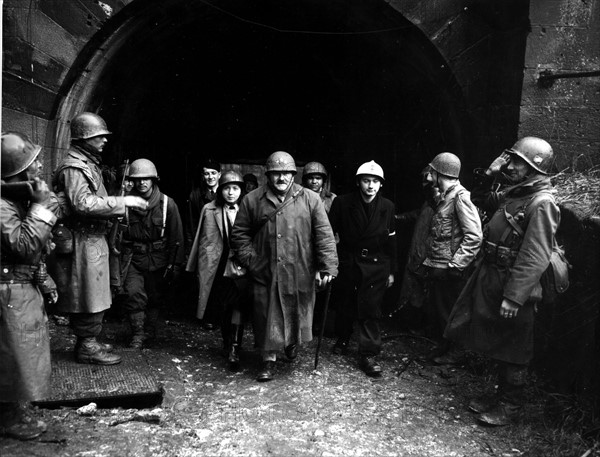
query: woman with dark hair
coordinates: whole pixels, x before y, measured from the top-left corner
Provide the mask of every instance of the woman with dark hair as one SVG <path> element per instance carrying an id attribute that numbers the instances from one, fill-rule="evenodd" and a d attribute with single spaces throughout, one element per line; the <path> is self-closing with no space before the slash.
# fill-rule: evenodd
<path id="1" fill-rule="evenodd" d="M 242 269 L 237 263 L 229 246 L 229 239 L 243 193 L 243 180 L 239 173 L 232 170 L 223 173 L 220 179 L 215 201 L 211 202 L 204 206 L 201 212 L 198 227 L 186 269 L 191 272 L 197 271 L 199 282 L 199 294 L 197 312 L 197 318 L 217 321 L 220 317 L 224 349 L 232 370 L 239 369 L 239 352 L 243 335 L 243 317 L 242 308 L 246 287 L 246 281 L 243 277 L 233 278 L 230 270 L 235 270 L 242 274 Z"/>

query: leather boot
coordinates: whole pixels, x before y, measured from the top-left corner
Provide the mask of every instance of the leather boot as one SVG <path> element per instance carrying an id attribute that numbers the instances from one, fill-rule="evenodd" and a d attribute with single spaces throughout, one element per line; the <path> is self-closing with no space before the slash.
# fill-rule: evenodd
<path id="1" fill-rule="evenodd" d="M 503 426 L 508 425 L 513 422 L 514 418 L 517 416 L 525 402 L 524 385 L 512 385 L 508 384 L 503 386 L 501 383 L 502 389 L 498 402 L 496 406 L 488 411 L 479 415 L 478 420 L 483 423 L 494 426 Z"/>
<path id="2" fill-rule="evenodd" d="M 114 347 L 112 344 L 108 343 L 103 343 L 99 341 L 96 342 L 101 346 L 104 351 L 108 352 L 112 352 L 114 351 Z M 76 356 L 79 350 L 80 341 L 80 339 L 77 339 L 74 349 Z"/>
<path id="3" fill-rule="evenodd" d="M 273 379 L 274 376 L 275 362 L 271 361 L 263 361 L 261 365 L 261 369 L 258 374 L 256 378 L 258 382 L 267 382 Z"/>
<path id="4" fill-rule="evenodd" d="M 497 395 L 491 395 L 487 394 L 489 395 L 484 395 L 471 399 L 468 405 L 468 409 L 473 412 L 479 414 L 487 412 L 491 410 L 499 404 L 499 400 Z"/>
<path id="5" fill-rule="evenodd" d="M 228 356 L 228 360 L 231 370 L 236 371 L 240 369 L 239 364 L 240 362 L 239 357 L 239 353 L 241 349 L 242 342 L 243 336 L 243 325 L 233 324 L 232 323 L 230 333 L 230 346 Z"/>
<path id="6" fill-rule="evenodd" d="M 518 414 L 522 407 L 523 406 L 501 401 L 494 407 L 490 410 L 479 415 L 477 419 L 484 424 L 494 426 L 503 426 L 511 424 L 514 419 Z"/>
<path id="7" fill-rule="evenodd" d="M 78 338 L 77 344 L 78 348 L 76 356 L 79 363 L 83 363 L 105 365 L 113 365 L 121 362 L 121 357 L 117 354 L 106 352 L 103 348 L 101 344 L 97 341 L 95 337 L 85 337 L 83 338 Z"/>
<path id="8" fill-rule="evenodd" d="M 27 407 L 26 405 L 20 405 L 16 403 L 0 403 L 0 408 L 10 410 L 3 413 L 0 423 L 0 436 L 3 436 L 23 441 L 35 439 L 47 430 L 47 423 L 37 419 Z"/>
<path id="9" fill-rule="evenodd" d="M 146 338 L 144 327 L 145 316 L 144 312 L 137 312 L 129 315 L 129 320 L 132 332 L 132 338 L 129 347 L 136 349 L 141 349 Z"/>

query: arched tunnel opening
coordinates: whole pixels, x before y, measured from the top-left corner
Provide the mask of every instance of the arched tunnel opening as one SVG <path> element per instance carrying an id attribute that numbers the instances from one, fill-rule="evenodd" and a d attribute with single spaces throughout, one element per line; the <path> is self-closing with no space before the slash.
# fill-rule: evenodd
<path id="1" fill-rule="evenodd" d="M 111 57 L 88 95 L 87 108 L 101 113 L 115 134 L 108 149 L 109 160 L 114 166 L 126 158 L 146 157 L 157 164 L 163 190 L 183 204 L 197 174 L 197 166 L 208 156 L 224 164 L 261 165 L 272 151 L 288 150 L 300 165 L 313 160 L 323 162 L 331 173 L 333 192 L 342 193 L 354 189 L 354 174 L 359 164 L 372 159 L 380 163 L 386 172 L 385 195 L 395 201 L 399 211 L 416 208 L 420 201 L 420 171 L 436 153 L 449 149 L 461 156 L 469 152 L 463 141 L 464 112 L 461 91 L 441 55 L 420 31 L 385 2 L 334 1 L 325 6 L 319 2 L 227 2 L 227 10 L 209 3 L 175 0 L 158 2 L 134 2 L 125 9 L 144 6 L 127 25 L 118 49 Z"/>
<path id="2" fill-rule="evenodd" d="M 253 171 L 263 180 L 261 168 L 269 154 L 279 149 L 292 153 L 300 167 L 310 161 L 321 161 L 330 171 L 332 190 L 339 194 L 355 189 L 355 171 L 360 164 L 373 159 L 384 167 L 386 178 L 382 193 L 396 203 L 397 213 L 417 209 L 422 203 L 420 170 L 439 152 L 451 151 L 468 160 L 469 147 L 465 139 L 466 117 L 462 92 L 443 57 L 422 32 L 385 2 L 363 0 L 320 2 L 308 0 L 301 2 L 227 2 L 227 10 L 209 3 L 178 0 L 134 2 L 121 12 L 129 12 L 129 20 L 116 32 L 122 35 L 91 89 L 86 86 L 83 106 L 104 116 L 114 134 L 107 151 L 108 162 L 116 166 L 125 159 L 148 158 L 158 166 L 161 189 L 176 200 L 185 219 L 186 200 L 195 181 L 199 180 L 199 165 L 209 157 L 223 164 L 235 164 L 241 172 Z M 407 252 L 412 227 L 398 227 L 400 262 Z M 386 304 L 391 305 L 397 295 L 393 290 Z"/>

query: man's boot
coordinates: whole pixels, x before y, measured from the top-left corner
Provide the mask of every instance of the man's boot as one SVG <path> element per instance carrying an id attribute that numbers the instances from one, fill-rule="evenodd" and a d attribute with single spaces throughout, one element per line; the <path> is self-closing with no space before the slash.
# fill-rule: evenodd
<path id="1" fill-rule="evenodd" d="M 230 337 L 229 336 L 230 346 L 228 356 L 228 360 L 231 371 L 238 371 L 240 367 L 239 353 L 241 349 L 242 342 L 243 336 L 243 325 L 237 324 L 231 324 Z"/>
<path id="2" fill-rule="evenodd" d="M 83 363 L 103 365 L 113 365 L 121 362 L 121 357 L 115 353 L 110 353 L 103 349 L 102 345 L 97 341 L 95 337 L 78 337 L 76 358 L 79 363 Z"/>
<path id="3" fill-rule="evenodd" d="M 144 312 L 138 312 L 129 314 L 129 320 L 132 332 L 132 338 L 129 347 L 136 349 L 141 349 L 146 338 L 146 336 L 144 328 L 145 316 Z"/>
<path id="4" fill-rule="evenodd" d="M 499 384 L 499 401 L 497 406 L 488 411 L 481 414 L 478 418 L 479 421 L 488 425 L 497 426 L 509 425 L 519 413 L 525 402 L 525 390 L 527 371 L 527 367 L 514 364 L 507 364 L 502 373 Z"/>
<path id="5" fill-rule="evenodd" d="M 27 405 L 15 403 L 0 403 L 0 409 L 2 409 L 0 421 L 0 436 L 4 436 L 23 441 L 35 439 L 47 430 L 47 425 L 44 421 L 39 420 L 32 414 Z"/>

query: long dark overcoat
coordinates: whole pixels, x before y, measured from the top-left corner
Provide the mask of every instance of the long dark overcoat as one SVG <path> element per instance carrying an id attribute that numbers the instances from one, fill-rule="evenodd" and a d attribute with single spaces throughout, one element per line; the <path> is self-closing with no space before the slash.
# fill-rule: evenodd
<path id="1" fill-rule="evenodd" d="M 315 275 L 318 270 L 336 276 L 338 263 L 334 238 L 324 206 L 318 194 L 293 183 L 284 199 L 289 200 L 298 191 L 294 201 L 275 213 L 271 219 L 264 223 L 265 219 L 282 205 L 268 185 L 259 187 L 247 195 L 243 200 L 232 231 L 231 245 L 241 264 L 247 268 L 252 282 L 254 298 L 254 328 L 257 348 L 267 351 L 278 350 L 290 344 L 310 341 L 312 337 L 312 326 L 315 295 Z"/>
<path id="2" fill-rule="evenodd" d="M 377 194 L 374 204 L 373 216 L 369 220 L 362 204 L 360 193 L 356 192 L 336 197 L 333 203 L 329 215 L 333 230 L 339 237 L 338 252 L 340 273 L 333 286 L 340 305 L 347 307 L 344 312 L 360 319 L 381 318 L 381 306 L 386 288 L 386 282 L 390 274 L 395 274 L 397 266 L 395 227 L 395 213 L 394 204 L 389 200 Z M 348 309 L 350 303 L 354 301 L 356 295 L 357 308 Z"/>

